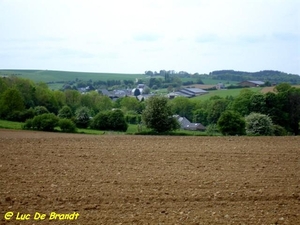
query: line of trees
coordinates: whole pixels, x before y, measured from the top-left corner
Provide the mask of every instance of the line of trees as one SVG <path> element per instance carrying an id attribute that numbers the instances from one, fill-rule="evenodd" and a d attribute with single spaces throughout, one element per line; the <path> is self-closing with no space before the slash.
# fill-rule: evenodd
<path id="1" fill-rule="evenodd" d="M 29 80 L 13 77 L 0 78 L 0 118 L 5 120 L 20 121 L 24 122 L 29 119 L 27 126 L 28 129 L 45 129 L 52 130 L 47 125 L 39 124 L 41 120 L 49 120 L 53 119 L 53 123 L 57 126 L 61 125 L 61 129 L 66 131 L 74 129 L 71 126 L 80 127 L 90 127 L 99 129 L 124 130 L 128 128 L 126 124 L 130 123 L 137 124 L 142 122 L 150 128 L 159 132 L 165 131 L 168 126 L 174 129 L 176 126 L 162 120 L 159 116 L 165 112 L 167 120 L 174 114 L 186 117 L 193 122 L 200 122 L 209 128 L 218 128 L 223 134 L 242 134 L 257 135 L 284 134 L 288 133 L 298 135 L 299 133 L 300 109 L 300 88 L 296 88 L 286 83 L 282 83 L 276 86 L 275 91 L 264 94 L 255 92 L 248 88 L 243 89 L 237 97 L 230 97 L 223 98 L 218 96 L 214 96 L 207 100 L 195 102 L 193 100 L 182 97 L 178 97 L 171 100 L 166 99 L 159 103 L 159 110 L 155 108 L 155 101 L 149 100 L 140 102 L 135 97 L 127 97 L 121 98 L 113 102 L 109 97 L 102 95 L 95 91 L 84 94 L 82 94 L 75 90 L 55 91 L 49 89 L 46 84 L 40 83 L 35 83 Z M 263 124 L 271 124 L 266 121 L 271 121 L 272 131 L 262 131 L 257 127 L 250 124 L 257 124 L 259 120 Z M 241 124 L 243 132 L 227 131 L 234 128 L 226 127 L 233 124 Z M 153 121 L 161 125 L 161 128 L 156 128 L 149 123 L 149 118 L 154 118 Z M 119 124 L 111 126 L 105 125 L 101 121 L 111 121 L 106 124 L 111 124 L 115 121 L 119 121 Z M 58 120 L 51 115 L 40 117 L 44 114 L 52 114 L 58 118 Z M 234 118 L 240 118 L 243 122 L 234 121 Z M 161 119 L 155 119 L 155 112 L 157 117 Z M 232 121 L 227 118 L 233 118 Z"/>

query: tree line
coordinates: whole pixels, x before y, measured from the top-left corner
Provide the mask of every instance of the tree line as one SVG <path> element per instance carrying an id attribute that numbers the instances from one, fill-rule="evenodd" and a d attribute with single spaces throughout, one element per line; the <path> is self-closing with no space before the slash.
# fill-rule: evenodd
<path id="1" fill-rule="evenodd" d="M 178 127 L 171 118 L 175 114 L 185 117 L 193 122 L 199 122 L 206 126 L 209 130 L 214 129 L 226 134 L 256 134 L 299 134 L 300 108 L 300 89 L 293 87 L 289 84 L 285 83 L 281 83 L 275 87 L 275 92 L 261 93 L 254 92 L 251 88 L 244 88 L 237 97 L 230 96 L 223 98 L 218 96 L 214 96 L 207 100 L 200 100 L 196 102 L 191 99 L 180 97 L 171 100 L 165 99 L 158 101 L 155 96 L 152 100 L 139 101 L 134 97 L 124 97 L 113 101 L 108 97 L 100 94 L 96 91 L 92 91 L 85 94 L 82 94 L 76 90 L 50 90 L 45 83 L 35 83 L 29 80 L 13 77 L 0 78 L 0 118 L 6 120 L 26 122 L 27 129 L 41 129 L 52 130 L 57 125 L 63 130 L 68 131 L 73 130 L 77 127 L 98 129 L 103 130 L 118 130 L 123 131 L 127 129 L 128 123 L 137 124 L 144 123 L 147 127 L 159 132 L 171 129 L 177 129 Z M 255 128 L 251 128 L 249 121 L 271 121 L 272 132 L 254 132 Z M 158 121 L 160 128 L 156 129 L 153 125 L 150 118 L 154 118 L 152 122 Z M 47 125 L 47 121 L 52 121 L 55 126 L 50 127 Z M 235 130 L 238 126 L 242 126 L 243 133 Z M 263 114 L 265 119 L 259 119 Z M 160 107 L 156 110 L 156 105 Z"/>
<path id="2" fill-rule="evenodd" d="M 290 74 L 278 71 L 268 70 L 261 71 L 257 72 L 248 72 L 229 70 L 220 70 L 218 71 L 214 71 L 209 73 L 209 77 L 210 75 L 213 79 L 220 80 L 224 80 L 240 82 L 246 80 L 259 80 L 265 82 L 269 81 L 267 82 L 278 84 L 283 82 L 287 82 L 291 84 L 300 84 L 300 76 L 295 74 Z"/>

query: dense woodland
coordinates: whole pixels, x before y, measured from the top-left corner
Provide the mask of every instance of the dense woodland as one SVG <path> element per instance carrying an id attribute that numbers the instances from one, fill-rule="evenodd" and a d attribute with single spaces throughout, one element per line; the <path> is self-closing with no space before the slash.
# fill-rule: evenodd
<path id="1" fill-rule="evenodd" d="M 142 122 L 141 118 L 146 107 L 149 101 L 139 101 L 134 97 L 126 97 L 113 101 L 108 97 L 100 94 L 96 91 L 92 91 L 85 94 L 82 94 L 76 90 L 50 90 L 45 83 L 35 83 L 29 80 L 12 77 L 5 77 L 0 79 L 0 118 L 5 120 L 18 121 L 25 121 L 44 114 L 52 113 L 59 119 L 68 119 L 74 123 L 77 127 L 90 127 L 96 129 L 126 130 L 127 126 L 124 124 L 131 123 L 138 124 Z M 204 101 L 193 102 L 189 99 L 181 97 L 166 101 L 171 114 L 177 114 L 187 118 L 193 122 L 200 122 L 209 128 L 218 129 L 216 125 L 223 114 L 229 111 L 236 113 L 242 117 L 246 117 L 252 113 L 259 113 L 268 116 L 271 120 L 274 130 L 273 134 L 299 134 L 300 110 L 300 89 L 293 87 L 289 84 L 285 83 L 281 83 L 275 87 L 275 93 L 271 92 L 265 94 L 255 92 L 248 88 L 243 89 L 237 97 L 228 96 L 224 98 L 216 96 Z M 105 127 L 101 121 L 119 121 L 119 124 L 114 124 L 111 128 L 109 122 Z M 92 120 L 98 117 L 98 121 Z M 118 111 L 113 114 L 112 111 Z"/>

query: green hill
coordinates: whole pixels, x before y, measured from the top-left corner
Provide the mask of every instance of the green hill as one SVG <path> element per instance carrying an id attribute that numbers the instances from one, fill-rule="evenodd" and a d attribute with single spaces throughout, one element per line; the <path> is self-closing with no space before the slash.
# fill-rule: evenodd
<path id="1" fill-rule="evenodd" d="M 237 71 L 231 70 L 221 70 L 217 71 L 214 71 L 208 74 L 210 75 L 212 79 L 216 79 L 223 80 L 240 82 L 246 80 L 257 80 L 264 81 L 264 82 L 268 81 L 272 83 L 278 83 L 287 82 L 294 85 L 296 84 L 300 84 L 300 76 L 296 74 L 290 74 L 278 71 L 268 70 L 261 71 L 252 73 L 250 72 Z"/>
<path id="2" fill-rule="evenodd" d="M 60 71 L 44 70 L 0 70 L 0 76 L 8 76 L 13 75 L 18 77 L 25 78 L 32 80 L 36 82 L 43 82 L 47 83 L 56 82 L 64 82 L 69 81 L 76 80 L 76 78 L 82 80 L 104 80 L 102 81 L 111 80 L 134 80 L 137 78 L 143 78 L 146 76 L 143 74 L 131 74 L 109 73 L 105 73 L 83 72 Z"/>

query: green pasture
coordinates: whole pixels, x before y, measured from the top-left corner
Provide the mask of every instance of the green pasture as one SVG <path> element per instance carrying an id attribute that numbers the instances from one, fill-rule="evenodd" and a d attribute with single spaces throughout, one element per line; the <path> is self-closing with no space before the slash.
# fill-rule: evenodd
<path id="1" fill-rule="evenodd" d="M 223 83 L 226 86 L 231 84 L 235 84 L 238 82 L 225 80 L 220 80 L 212 79 L 212 77 L 206 76 L 201 77 L 200 75 L 200 77 L 202 81 L 205 85 L 215 85 L 219 83 Z M 197 77 L 187 77 L 179 78 L 183 81 L 182 82 L 192 81 L 196 81 L 199 76 Z"/>
<path id="2" fill-rule="evenodd" d="M 245 89 L 244 88 L 241 88 L 237 89 L 229 89 L 217 90 L 209 91 L 209 93 L 204 95 L 198 96 L 190 99 L 191 101 L 196 102 L 200 100 L 206 100 L 214 96 L 219 96 L 224 98 L 228 96 L 236 97 L 237 96 L 240 94 L 241 90 Z M 262 88 L 260 87 L 256 87 L 255 88 L 251 88 L 249 89 L 255 92 L 258 92 L 262 90 Z"/>

